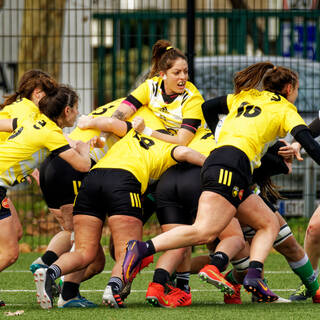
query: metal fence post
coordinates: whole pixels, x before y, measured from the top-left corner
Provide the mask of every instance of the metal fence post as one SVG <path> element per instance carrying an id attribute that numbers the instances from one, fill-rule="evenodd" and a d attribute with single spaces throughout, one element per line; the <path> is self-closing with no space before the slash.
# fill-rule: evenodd
<path id="1" fill-rule="evenodd" d="M 187 53 L 188 63 L 189 75 L 189 79 L 193 84 L 194 82 L 194 67 L 195 45 L 195 1 L 193 0 L 187 0 Z"/>
<path id="2" fill-rule="evenodd" d="M 304 160 L 306 161 L 304 185 L 304 192 L 303 196 L 304 200 L 304 216 L 309 219 L 312 215 L 315 209 L 316 199 L 316 170 L 315 165 L 313 161 L 310 157 L 308 157 Z"/>

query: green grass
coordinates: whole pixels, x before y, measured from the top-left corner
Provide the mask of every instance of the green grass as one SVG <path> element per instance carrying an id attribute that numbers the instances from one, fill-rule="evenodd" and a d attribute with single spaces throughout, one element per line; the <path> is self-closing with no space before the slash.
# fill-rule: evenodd
<path id="1" fill-rule="evenodd" d="M 318 318 L 319 305 L 314 305 L 310 299 L 303 303 L 280 304 L 251 304 L 249 295 L 242 289 L 243 305 L 223 305 L 223 295 L 210 284 L 200 282 L 196 275 L 191 276 L 192 297 L 193 301 L 192 306 L 170 310 L 159 308 L 155 308 L 145 304 L 144 299 L 148 284 L 152 279 L 152 272 L 154 264 L 138 275 L 133 284 L 131 295 L 126 300 L 127 308 L 119 310 L 109 309 L 101 304 L 102 293 L 108 280 L 112 263 L 111 259 L 108 255 L 105 272 L 82 284 L 81 291 L 84 296 L 100 306 L 95 309 L 68 309 L 62 310 L 55 307 L 51 310 L 42 310 L 36 302 L 35 289 L 31 273 L 27 271 L 31 262 L 37 257 L 36 253 L 22 254 L 16 263 L 0 274 L 0 297 L 8 304 L 0 309 L 0 318 L 4 318 L 4 312 L 9 311 L 25 310 L 22 319 L 75 319 L 79 320 L 98 319 L 146 319 L 150 320 L 163 318 L 170 319 L 252 319 L 304 319 L 308 317 L 312 319 Z M 271 288 L 284 298 L 288 298 L 299 283 L 299 279 L 292 273 L 283 257 L 273 252 L 266 261 L 266 277 Z"/>

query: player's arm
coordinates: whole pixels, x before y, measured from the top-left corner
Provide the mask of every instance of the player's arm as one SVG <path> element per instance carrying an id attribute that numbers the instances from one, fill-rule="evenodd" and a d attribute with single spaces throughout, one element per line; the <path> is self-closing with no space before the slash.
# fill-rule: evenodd
<path id="1" fill-rule="evenodd" d="M 183 146 L 188 145 L 194 136 L 196 128 L 194 131 L 184 128 L 180 128 L 177 133 L 178 134 L 174 136 L 154 130 L 145 126 L 145 123 L 143 118 L 139 117 L 135 117 L 133 121 L 132 122 L 132 127 L 139 133 L 147 135 L 158 139 L 169 143 L 176 144 Z"/>
<path id="2" fill-rule="evenodd" d="M 74 148 L 72 148 L 68 145 L 64 150 L 58 153 L 59 156 L 66 161 L 76 170 L 77 170 L 81 172 L 87 172 L 90 170 L 91 166 L 91 160 L 89 155 L 90 145 L 90 140 L 86 143 L 85 143 L 81 141 L 77 141 L 75 144 Z"/>
<path id="3" fill-rule="evenodd" d="M 259 168 L 255 169 L 253 173 L 254 181 L 262 181 L 264 177 L 269 177 L 275 175 L 284 174 L 288 174 L 292 172 L 292 155 L 290 158 L 288 157 L 285 158 L 278 154 L 279 149 L 287 144 L 279 140 L 277 143 L 268 149 L 266 153 L 261 159 L 261 165 Z"/>
<path id="4" fill-rule="evenodd" d="M 112 118 L 115 118 L 121 120 L 126 120 L 135 113 L 135 111 L 132 107 L 125 103 L 121 103 L 118 107 L 116 111 L 113 113 Z"/>
<path id="5" fill-rule="evenodd" d="M 312 121 L 309 125 L 308 127 L 309 127 L 311 134 L 313 137 L 314 138 L 318 138 L 316 137 L 320 136 L 320 120 L 318 116 L 317 118 Z"/>
<path id="6" fill-rule="evenodd" d="M 202 105 L 202 110 L 206 123 L 213 133 L 219 121 L 219 114 L 227 114 L 230 112 L 229 111 L 227 103 L 227 96 L 220 96 L 222 97 L 218 97 L 205 101 Z"/>
<path id="7" fill-rule="evenodd" d="M 312 159 L 319 165 L 320 165 L 320 146 L 319 144 L 313 137 L 310 130 L 307 126 L 303 125 L 298 125 L 291 130 L 291 133 L 294 137 L 297 142 L 301 145 Z"/>
<path id="8" fill-rule="evenodd" d="M 17 118 L 13 119 L 0 119 L 0 131 L 7 132 L 11 132 L 15 130 L 17 126 Z"/>
<path id="9" fill-rule="evenodd" d="M 151 136 L 160 140 L 170 143 L 174 144 L 178 144 L 182 146 L 185 146 L 189 144 L 193 138 L 194 137 L 194 133 L 182 128 L 180 128 L 177 133 L 177 135 L 173 136 L 163 133 L 153 130 L 152 131 Z"/>
<path id="10" fill-rule="evenodd" d="M 205 156 L 198 152 L 190 148 L 183 146 L 178 146 L 173 149 L 172 154 L 173 158 L 178 162 L 187 162 L 201 167 L 206 159 L 206 156 Z"/>
<path id="11" fill-rule="evenodd" d="M 131 126 L 128 122 L 123 121 L 116 118 L 104 117 L 98 117 L 94 118 L 91 116 L 81 116 L 79 119 L 77 124 L 80 129 L 97 129 L 103 132 L 107 132 L 112 133 L 120 137 L 122 137 L 130 130 Z"/>
<path id="12" fill-rule="evenodd" d="M 317 138 L 320 134 L 320 120 L 318 116 L 317 118 L 312 121 L 308 126 L 308 127 L 310 130 L 311 135 L 313 138 Z M 295 157 L 298 159 L 296 160 L 302 161 L 303 159 L 301 156 L 300 152 L 301 148 L 301 144 L 299 142 L 295 141 L 291 143 L 291 148 L 293 149 Z M 286 148 L 284 147 L 280 149 L 280 151 L 285 152 L 286 150 Z"/>

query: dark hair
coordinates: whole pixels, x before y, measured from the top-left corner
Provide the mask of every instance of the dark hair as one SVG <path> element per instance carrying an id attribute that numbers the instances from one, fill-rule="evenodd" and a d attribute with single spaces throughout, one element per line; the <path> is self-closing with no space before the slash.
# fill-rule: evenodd
<path id="1" fill-rule="evenodd" d="M 48 95 L 55 91 L 58 86 L 58 84 L 54 78 L 49 74 L 41 70 L 34 69 L 26 71 L 20 79 L 17 91 L 13 94 L 6 96 L 4 96 L 5 100 L 3 104 L 0 107 L 1 109 L 7 105 L 11 104 L 16 101 L 18 97 L 30 99 L 34 89 L 39 88 L 44 91 Z"/>
<path id="2" fill-rule="evenodd" d="M 43 97 L 39 102 L 39 110 L 52 120 L 57 123 L 57 120 L 60 116 L 64 110 L 66 106 L 70 106 L 72 108 L 78 101 L 78 96 L 76 92 L 70 87 L 66 85 L 62 85 L 57 88 L 54 94 L 50 94 Z"/>
<path id="3" fill-rule="evenodd" d="M 279 187 L 273 183 L 270 177 L 269 176 L 265 176 L 256 181 L 258 185 L 259 185 L 261 193 L 261 195 L 265 198 L 270 201 L 271 200 L 285 199 L 280 193 L 278 190 L 279 190 Z"/>
<path id="4" fill-rule="evenodd" d="M 151 78 L 158 75 L 160 71 L 166 71 L 172 67 L 174 61 L 181 58 L 187 61 L 186 56 L 178 49 L 173 47 L 170 41 L 166 40 L 158 40 L 154 45 L 152 49 L 151 68 L 148 78 Z"/>
<path id="5" fill-rule="evenodd" d="M 286 85 L 291 83 L 295 89 L 298 81 L 298 75 L 293 71 L 287 68 L 280 66 L 276 66 L 269 62 L 261 62 L 252 65 L 236 73 L 234 77 L 234 90 L 235 94 L 236 94 L 243 90 L 249 90 L 254 88 L 258 88 L 261 82 L 264 90 L 266 90 L 283 95 L 285 98 L 287 95 L 284 91 Z"/>

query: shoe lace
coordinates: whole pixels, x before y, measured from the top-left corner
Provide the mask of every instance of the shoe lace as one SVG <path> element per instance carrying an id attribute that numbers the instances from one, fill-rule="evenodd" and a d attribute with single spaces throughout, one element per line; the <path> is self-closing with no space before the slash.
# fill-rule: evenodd
<path id="1" fill-rule="evenodd" d="M 301 284 L 294 293 L 293 295 L 305 295 L 307 294 L 307 290 L 304 284 Z"/>

